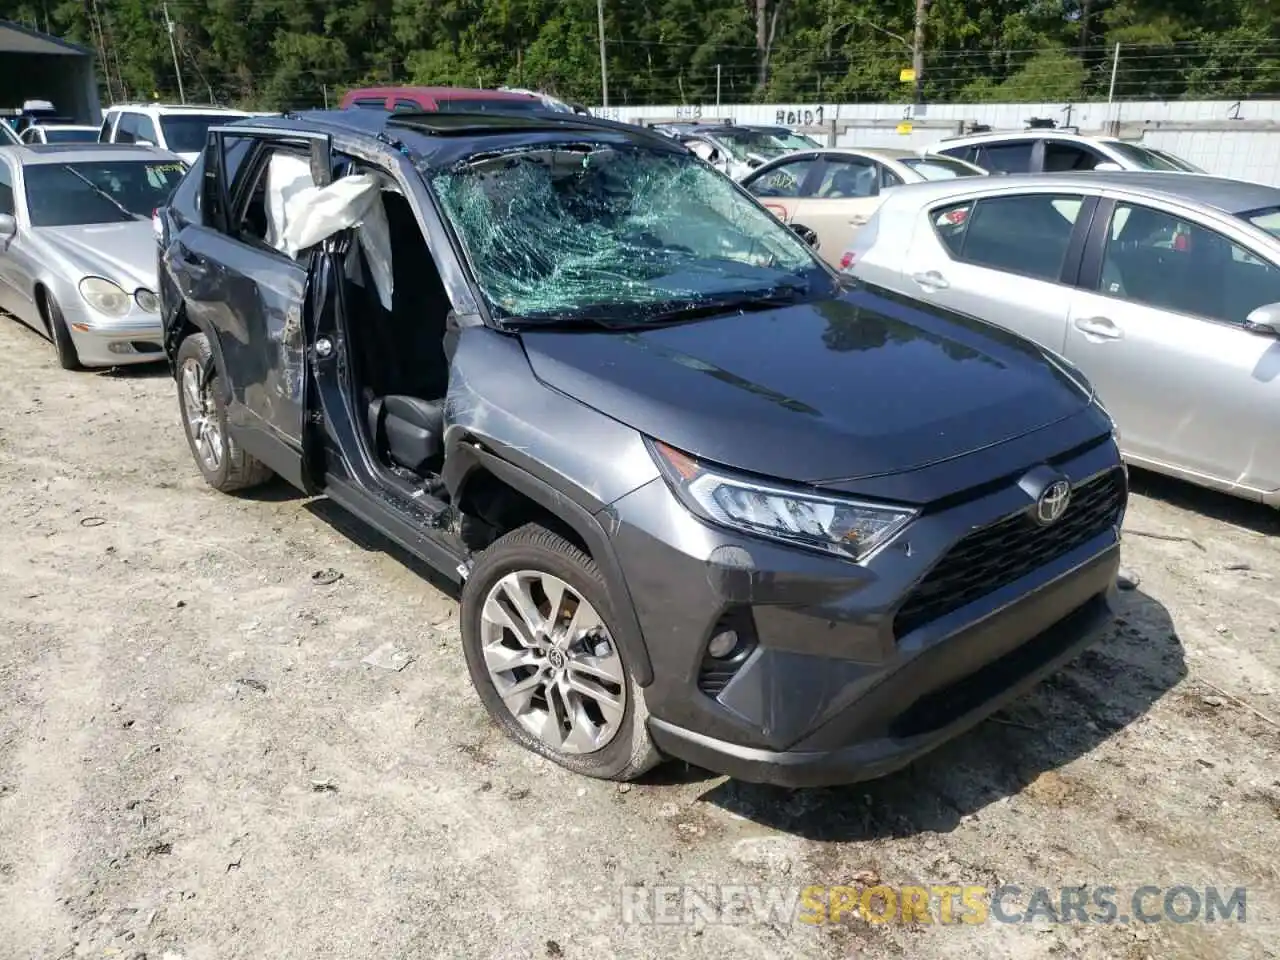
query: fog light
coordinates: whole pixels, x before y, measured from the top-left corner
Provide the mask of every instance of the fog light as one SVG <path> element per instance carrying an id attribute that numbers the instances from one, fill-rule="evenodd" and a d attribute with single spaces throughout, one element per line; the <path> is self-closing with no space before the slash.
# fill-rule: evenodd
<path id="1" fill-rule="evenodd" d="M 734 630 L 725 630 L 715 635 L 708 643 L 707 651 L 710 656 L 717 659 L 724 659 L 731 655 L 738 646 L 738 633 Z"/>
<path id="2" fill-rule="evenodd" d="M 121 354 L 132 354 L 136 352 L 133 346 L 128 341 L 113 341 L 108 344 L 108 351 L 112 353 Z"/>

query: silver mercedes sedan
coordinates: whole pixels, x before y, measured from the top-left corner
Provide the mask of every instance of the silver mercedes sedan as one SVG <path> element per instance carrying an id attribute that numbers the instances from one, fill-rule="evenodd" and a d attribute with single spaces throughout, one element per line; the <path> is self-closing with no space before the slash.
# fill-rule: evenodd
<path id="1" fill-rule="evenodd" d="M 1117 425 L 1125 458 L 1132 464 L 1280 507 L 1280 188 L 1186 173 L 1091 173 L 1019 175 L 900 186 L 891 191 L 870 221 L 850 237 L 844 256 L 845 268 L 861 279 L 1006 327 L 1060 354 L 1090 379 Z"/>
<path id="2" fill-rule="evenodd" d="M 0 307 L 53 341 L 60 366 L 69 370 L 163 360 L 156 283 L 157 259 L 151 214 L 165 202 L 186 171 L 186 164 L 174 155 L 158 149 L 128 145 L 77 144 L 6 146 L 0 149 Z"/>

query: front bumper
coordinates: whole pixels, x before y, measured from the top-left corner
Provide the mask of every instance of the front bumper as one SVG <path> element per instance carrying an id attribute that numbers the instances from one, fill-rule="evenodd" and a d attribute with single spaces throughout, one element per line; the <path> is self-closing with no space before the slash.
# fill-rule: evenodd
<path id="1" fill-rule="evenodd" d="M 136 308 L 128 316 L 117 318 L 107 317 L 82 304 L 63 306 L 64 316 L 81 363 L 86 366 L 112 366 L 154 362 L 164 360 L 162 326 L 159 314 L 143 314 Z"/>
<path id="2" fill-rule="evenodd" d="M 990 579 L 965 586 L 951 606 L 910 604 L 958 547 L 984 531 L 1002 532 L 1011 521 L 1022 521 L 1031 501 L 1015 480 L 984 485 L 970 495 L 925 512 L 890 546 L 862 565 L 742 536 L 701 523 L 683 509 L 661 480 L 644 486 L 612 505 L 614 542 L 643 632 L 654 676 L 645 693 L 654 743 L 671 756 L 747 780 L 801 786 L 857 781 L 889 773 L 976 724 L 1066 662 L 1097 637 L 1112 616 L 1125 488 L 1123 469 L 1114 441 L 1093 437 L 1061 457 L 1062 428 L 1058 429 L 1057 450 L 1028 459 L 1030 464 L 1049 461 L 1081 491 L 1110 488 L 1112 504 L 1057 550 L 1036 550 L 1033 563 L 974 559 Z M 708 675 L 707 641 L 729 623 L 755 642 L 745 659 L 720 676 Z"/>
<path id="3" fill-rule="evenodd" d="M 976 725 L 1078 655 L 1095 640 L 1112 619 L 1118 548 L 1114 548 L 1011 608 L 932 648 L 892 675 L 794 749 L 779 751 L 741 746 L 652 718 L 649 726 L 655 743 L 663 753 L 741 780 L 791 787 L 810 787 L 849 783 L 881 777 L 900 769 Z M 1031 619 L 1048 625 L 1024 641 Z M 985 664 L 965 676 L 966 662 Z M 1013 646 L 994 660 L 987 659 L 991 651 L 1007 648 Z"/>

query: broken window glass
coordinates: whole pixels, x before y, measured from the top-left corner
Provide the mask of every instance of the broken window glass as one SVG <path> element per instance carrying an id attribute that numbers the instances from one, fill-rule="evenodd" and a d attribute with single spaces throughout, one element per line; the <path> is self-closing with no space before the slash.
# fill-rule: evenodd
<path id="1" fill-rule="evenodd" d="M 633 146 L 578 144 L 529 147 L 477 157 L 431 176 L 431 184 L 463 244 L 481 289 L 500 314 L 529 317 L 572 314 L 586 309 L 613 308 L 625 315 L 630 308 L 669 303 L 719 300 L 729 294 L 762 293 L 782 287 L 807 289 L 828 277 L 803 242 L 738 191 L 730 181 L 687 154 Z"/>

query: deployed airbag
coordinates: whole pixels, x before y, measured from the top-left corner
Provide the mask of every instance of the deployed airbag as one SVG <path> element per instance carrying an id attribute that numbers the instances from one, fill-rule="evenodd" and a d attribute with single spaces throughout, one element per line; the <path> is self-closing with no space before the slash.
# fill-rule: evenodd
<path id="1" fill-rule="evenodd" d="M 311 179 L 308 160 L 282 152 L 272 155 L 268 172 L 268 241 L 291 257 L 343 230 L 354 228 L 380 301 L 385 309 L 391 310 L 393 288 L 390 235 L 381 196 L 386 179 L 378 174 L 362 174 L 343 177 L 324 187 L 316 187 Z"/>

